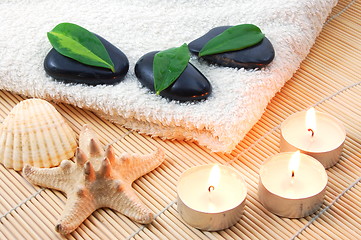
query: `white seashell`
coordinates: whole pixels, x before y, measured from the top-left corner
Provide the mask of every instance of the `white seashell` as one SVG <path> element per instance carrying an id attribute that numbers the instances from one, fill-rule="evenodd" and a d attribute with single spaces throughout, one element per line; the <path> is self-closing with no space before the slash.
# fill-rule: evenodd
<path id="1" fill-rule="evenodd" d="M 0 129 L 0 161 L 5 167 L 17 170 L 21 170 L 25 164 L 27 164 L 38 167 L 49 167 L 58 166 L 62 160 L 73 157 L 77 146 L 75 134 L 65 120 L 55 108 L 55 107 L 45 100 L 37 99 L 29 99 L 20 102 L 13 108 L 5 119 Z"/>

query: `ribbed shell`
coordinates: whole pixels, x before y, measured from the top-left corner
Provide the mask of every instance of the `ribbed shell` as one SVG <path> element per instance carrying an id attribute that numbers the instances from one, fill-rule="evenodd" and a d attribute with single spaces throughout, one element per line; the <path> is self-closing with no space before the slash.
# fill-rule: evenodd
<path id="1" fill-rule="evenodd" d="M 17 170 L 21 170 L 26 163 L 38 167 L 49 167 L 58 166 L 62 160 L 73 157 L 77 146 L 75 134 L 65 120 L 55 108 L 47 101 L 39 99 L 28 99 L 21 102 L 14 107 L 4 121 L 0 129 L 0 161 L 5 167 Z"/>

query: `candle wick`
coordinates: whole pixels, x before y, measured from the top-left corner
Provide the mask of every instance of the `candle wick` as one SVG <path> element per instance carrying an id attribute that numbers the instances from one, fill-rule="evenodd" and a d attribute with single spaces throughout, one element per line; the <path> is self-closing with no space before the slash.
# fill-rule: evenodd
<path id="1" fill-rule="evenodd" d="M 209 186 L 208 191 L 210 192 L 214 190 L 215 189 L 214 186 L 210 185 L 212 186 Z"/>
<path id="2" fill-rule="evenodd" d="M 291 177 L 293 178 L 295 175 L 294 171 L 292 169 L 292 173 Z"/>
<path id="3" fill-rule="evenodd" d="M 309 127 L 308 131 L 311 131 L 311 135 L 313 138 L 314 134 L 314 131 L 310 128 Z"/>

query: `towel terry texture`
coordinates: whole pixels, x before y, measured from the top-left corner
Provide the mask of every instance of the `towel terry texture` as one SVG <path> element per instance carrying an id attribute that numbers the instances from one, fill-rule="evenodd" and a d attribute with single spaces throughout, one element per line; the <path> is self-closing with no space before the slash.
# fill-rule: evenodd
<path id="1" fill-rule="evenodd" d="M 206 1 L 202 0 L 100 0 L 96 1 L 82 0 L 2 0 L 0 6 L 0 88 L 30 97 L 37 97 L 58 102 L 63 102 L 94 111 L 99 115 L 139 132 L 168 139 L 178 139 L 195 140 L 213 151 L 228 152 L 232 150 L 259 119 L 271 99 L 292 76 L 308 53 L 337 0 L 210 0 Z M 184 43 L 188 43 L 202 35 L 213 27 L 238 24 L 251 23 L 259 26 L 268 39 L 272 42 L 276 55 L 272 63 L 264 69 L 258 70 L 237 69 L 210 65 L 193 57 L 190 61 L 208 78 L 213 88 L 212 95 L 205 101 L 193 103 L 182 103 L 170 101 L 151 93 L 139 83 L 134 73 L 134 67 L 137 60 L 147 52 L 179 46 Z M 46 33 L 61 22 L 75 23 L 103 37 L 123 51 L 130 61 L 130 68 L 125 80 L 115 86 L 90 86 L 60 83 L 46 75 L 43 66 L 44 58 L 51 48 Z"/>

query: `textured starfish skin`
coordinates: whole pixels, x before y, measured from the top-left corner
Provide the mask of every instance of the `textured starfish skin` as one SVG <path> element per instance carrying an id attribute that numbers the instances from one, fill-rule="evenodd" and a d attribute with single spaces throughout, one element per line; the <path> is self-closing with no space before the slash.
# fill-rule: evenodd
<path id="1" fill-rule="evenodd" d="M 86 125 L 84 125 L 79 137 L 79 146 L 75 155 L 75 162 L 68 160 L 63 160 L 59 167 L 47 169 L 33 167 L 26 165 L 23 169 L 23 175 L 32 183 L 40 186 L 59 190 L 66 193 L 67 197 L 67 202 L 64 210 L 55 228 L 57 232 L 65 235 L 73 231 L 90 215 L 99 208 L 107 207 L 118 211 L 131 219 L 139 223 L 146 224 L 150 223 L 154 218 L 153 214 L 139 199 L 131 186 L 133 181 L 151 171 L 160 165 L 164 159 L 164 152 L 160 149 L 148 155 L 139 155 L 124 153 L 118 159 L 114 154 L 113 148 L 110 144 L 104 152 L 92 129 Z"/>

